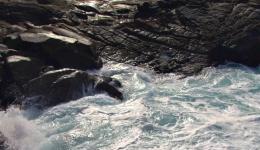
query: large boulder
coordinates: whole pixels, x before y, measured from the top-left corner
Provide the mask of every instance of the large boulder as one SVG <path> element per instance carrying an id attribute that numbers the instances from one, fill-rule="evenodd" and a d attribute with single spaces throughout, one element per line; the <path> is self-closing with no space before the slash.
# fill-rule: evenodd
<path id="1" fill-rule="evenodd" d="M 33 66 L 29 65 L 31 63 L 29 62 L 25 63 L 25 67 L 23 61 L 26 60 L 28 61 L 29 58 L 25 59 L 26 57 L 19 56 L 15 56 L 11 57 L 13 55 L 17 54 L 17 51 L 10 49 L 3 45 L 0 45 L 0 109 L 6 110 L 5 109 L 11 104 L 13 104 L 15 100 L 22 95 L 21 93 L 21 89 L 19 88 L 19 84 L 25 83 L 27 81 L 31 79 L 36 76 L 31 76 L 31 75 L 36 73 L 31 71 L 35 71 Z M 17 80 L 18 84 L 17 84 L 15 80 Z M 28 68 L 28 67 L 32 67 L 33 68 Z M 24 67 L 24 70 L 23 68 L 19 67 Z M 13 72 L 14 74 L 11 73 Z"/>
<path id="2" fill-rule="evenodd" d="M 1 62 L 0 67 L 0 76 L 1 74 L 0 81 L 0 109 L 7 109 L 9 105 L 13 104 L 17 104 L 20 99 L 23 95 L 23 92 L 22 85 L 26 83 L 30 80 L 38 76 L 40 72 L 43 65 L 43 63 L 39 60 L 35 58 L 25 57 L 23 56 L 14 55 L 10 56 L 7 56 L 4 58 L 4 62 Z"/>
<path id="3" fill-rule="evenodd" d="M 102 61 L 98 56 L 93 48 L 93 44 L 90 40 L 70 31 L 63 29 L 55 29 L 54 32 L 38 29 L 40 30 L 36 30 L 19 33 L 8 35 L 4 40 L 5 44 L 9 47 L 15 49 L 31 53 L 41 59 L 44 60 L 45 64 L 52 65 L 58 68 L 73 68 L 86 70 L 87 69 L 96 69 L 102 67 Z"/>
<path id="4" fill-rule="evenodd" d="M 34 79 L 29 82 L 25 86 L 25 90 L 26 96 L 32 99 L 25 101 L 24 106 L 28 106 L 28 104 L 37 104 L 41 107 L 47 107 L 56 105 L 62 103 L 81 98 L 85 96 L 94 94 L 97 92 L 106 92 L 111 96 L 116 98 L 122 100 L 123 97 L 121 92 L 117 88 L 111 84 L 112 79 L 110 80 L 104 79 L 106 78 L 90 75 L 83 71 L 72 69 L 63 69 L 57 70 L 49 71 Z M 34 102 L 35 99 L 38 102 Z"/>
<path id="5" fill-rule="evenodd" d="M 30 80 L 38 76 L 43 66 L 43 62 L 36 58 L 31 57 L 27 57 L 23 56 L 14 55 L 6 58 L 7 62 L 7 66 L 9 70 L 14 81 L 22 85 L 29 81 Z"/>

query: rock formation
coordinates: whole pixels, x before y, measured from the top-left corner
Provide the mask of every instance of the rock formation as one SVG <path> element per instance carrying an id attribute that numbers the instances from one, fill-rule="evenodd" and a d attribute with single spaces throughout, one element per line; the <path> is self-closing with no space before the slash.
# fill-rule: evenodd
<path id="1" fill-rule="evenodd" d="M 221 0 L 217 1 L 193 0 L 148 0 L 138 1 L 134 0 L 120 1 L 72 1 L 63 4 L 58 1 L 25 0 L 18 2 L 18 0 L 1 0 L 0 5 L 0 90 L 1 108 L 7 107 L 11 104 L 20 104 L 30 97 L 40 96 L 39 102 L 46 106 L 51 106 L 84 96 L 84 92 L 89 93 L 87 86 L 93 87 L 94 93 L 103 91 L 116 98 L 122 99 L 122 94 L 114 83 L 121 84 L 108 77 L 102 77 L 90 75 L 81 70 L 94 69 L 99 69 L 103 66 L 101 58 L 107 61 L 114 61 L 148 68 L 160 73 L 174 72 L 186 76 L 196 74 L 205 67 L 217 65 L 228 61 L 232 61 L 254 67 L 260 64 L 260 2 L 256 0 Z M 57 97 L 60 93 L 66 93 L 63 99 Z"/>

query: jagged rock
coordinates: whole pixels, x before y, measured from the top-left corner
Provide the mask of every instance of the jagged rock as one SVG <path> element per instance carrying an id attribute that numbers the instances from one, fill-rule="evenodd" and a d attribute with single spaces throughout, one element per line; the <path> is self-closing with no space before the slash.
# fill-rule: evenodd
<path id="1" fill-rule="evenodd" d="M 25 86 L 26 96 L 29 97 L 37 97 L 37 102 L 35 103 L 41 105 L 39 106 L 47 107 L 56 105 L 62 103 L 81 98 L 81 97 L 93 94 L 96 92 L 107 92 L 111 96 L 117 98 L 121 100 L 123 97 L 121 92 L 115 87 L 109 83 L 112 79 L 110 80 L 104 79 L 101 77 L 90 75 L 83 71 L 72 69 L 63 69 L 59 70 L 48 71 L 37 78 L 32 80 Z M 25 106 L 33 101 L 26 101 Z"/>
<path id="2" fill-rule="evenodd" d="M 37 58 L 45 65 L 41 70 L 41 75 L 28 83 L 26 87 L 28 96 L 42 95 L 46 106 L 50 106 L 83 96 L 82 92 L 75 92 L 83 89 L 81 85 L 91 85 L 95 91 L 106 91 L 112 96 L 121 99 L 122 95 L 115 87 L 120 86 L 120 83 L 104 77 L 92 76 L 78 70 L 69 69 L 60 71 L 49 71 L 62 68 L 89 69 L 97 69 L 103 66 L 99 55 L 108 60 L 151 68 L 160 73 L 173 72 L 186 75 L 193 75 L 205 67 L 229 61 L 233 61 L 251 66 L 257 66 L 260 62 L 259 40 L 260 36 L 259 25 L 260 19 L 259 0 L 221 0 L 217 1 L 193 0 L 146 0 L 140 1 L 134 0 L 122 1 L 92 1 L 87 3 L 82 1 L 67 8 L 58 9 L 53 5 L 43 5 L 32 3 L 0 2 L 0 43 L 5 43 L 8 47 L 2 48 L 0 58 L 1 68 L 5 69 L 7 60 L 18 55 L 25 58 Z M 1 84 L 1 94 L 10 98 L 4 102 L 8 104 L 21 95 L 21 85 L 12 81 Z M 53 1 L 43 1 L 37 0 L 41 3 L 54 4 Z M 63 100 L 56 93 L 67 94 Z M 9 76 L 8 72 L 2 71 L 5 77 Z M 2 82 L 7 80 L 1 74 Z M 11 52 L 10 48 L 16 49 Z"/>
<path id="3" fill-rule="evenodd" d="M 198 72 L 205 67 L 222 63 L 226 61 L 233 61 L 252 66 L 259 65 L 260 61 L 259 56 L 260 51 L 258 50 L 260 33 L 259 32 L 260 12 L 259 10 L 260 2 L 254 0 L 244 1 L 239 0 L 215 1 L 211 1 L 193 0 L 189 1 L 181 0 L 156 0 L 151 3 L 147 2 L 137 6 L 137 11 L 132 15 L 130 14 L 124 17 L 115 17 L 112 23 L 106 22 L 109 24 L 113 24 L 113 26 L 108 26 L 105 22 L 101 25 L 97 26 L 90 21 L 88 25 L 80 29 L 86 32 L 89 36 L 96 40 L 102 57 L 108 60 L 151 68 L 160 73 L 174 72 L 186 75 L 192 75 Z"/>
<path id="4" fill-rule="evenodd" d="M 41 30 L 35 30 L 31 32 L 27 31 L 22 33 L 8 35 L 4 42 L 8 47 L 12 48 L 26 52 L 29 52 L 45 61 L 45 64 L 54 66 L 57 68 L 73 68 L 86 70 L 87 69 L 96 69 L 102 67 L 102 61 L 98 56 L 93 48 L 92 42 L 88 39 L 69 31 L 62 29 L 57 28 L 54 32 L 59 33 L 57 34 L 49 31 Z"/>

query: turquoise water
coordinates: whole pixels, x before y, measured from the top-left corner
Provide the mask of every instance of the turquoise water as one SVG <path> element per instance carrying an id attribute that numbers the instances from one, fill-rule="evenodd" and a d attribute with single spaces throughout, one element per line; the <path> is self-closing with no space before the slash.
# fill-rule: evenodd
<path id="1" fill-rule="evenodd" d="M 199 75 L 182 79 L 174 74 L 157 75 L 139 68 L 126 65 L 109 63 L 100 71 L 95 73 L 112 76 L 118 79 L 123 83 L 126 100 L 121 103 L 103 94 L 87 97 L 51 108 L 42 112 L 34 110 L 23 112 L 16 109 L 12 108 L 6 113 L 0 113 L 0 130 L 8 137 L 11 144 L 20 150 L 115 150 L 144 150 L 148 149 L 155 150 L 185 150 L 189 149 L 204 150 L 239 150 L 243 149 L 252 150 L 260 149 L 260 67 L 252 69 L 236 64 L 230 64 L 216 68 L 207 68 Z"/>

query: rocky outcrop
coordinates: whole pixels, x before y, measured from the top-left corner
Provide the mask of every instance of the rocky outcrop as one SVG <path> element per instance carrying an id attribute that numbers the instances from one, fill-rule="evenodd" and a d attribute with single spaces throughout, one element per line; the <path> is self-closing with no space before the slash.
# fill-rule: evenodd
<path id="1" fill-rule="evenodd" d="M 7 66 L 11 73 L 14 81 L 15 81 L 19 84 L 24 84 L 30 80 L 38 76 L 40 71 L 43 66 L 43 64 L 39 59 L 31 57 L 27 57 L 15 55 L 13 55 L 6 58 Z"/>
<path id="2" fill-rule="evenodd" d="M 205 67 L 222 63 L 225 61 L 233 61 L 251 66 L 259 65 L 260 61 L 259 56 L 260 51 L 258 50 L 259 42 L 260 2 L 255 0 L 237 0 L 213 1 L 191 0 L 159 0 L 151 1 L 140 4 L 135 1 L 111 2 L 112 8 L 119 5 L 125 9 L 127 9 L 126 14 L 117 12 L 117 9 L 108 12 L 109 9 L 104 9 L 105 4 L 100 4 L 95 8 L 98 12 L 89 9 L 97 19 L 101 14 L 113 19 L 97 25 L 97 21 L 94 21 L 90 15 L 87 21 L 89 24 L 80 30 L 85 30 L 86 34 L 97 41 L 100 47 L 100 52 L 103 57 L 109 60 L 151 68 L 160 73 L 174 72 L 186 75 L 191 75 L 198 72 Z M 77 8 L 86 11 L 83 6 Z"/>
<path id="3" fill-rule="evenodd" d="M 2 106 L 7 106 L 12 103 L 17 103 L 17 99 L 24 99 L 24 95 L 28 97 L 40 95 L 46 100 L 46 105 L 50 106 L 83 96 L 82 92 L 75 91 L 85 89 L 81 86 L 91 85 L 95 92 L 104 91 L 116 98 L 122 99 L 122 95 L 117 89 L 118 82 L 106 77 L 91 76 L 79 70 L 96 69 L 102 68 L 102 62 L 100 56 L 108 60 L 135 65 L 152 69 L 159 73 L 174 72 L 186 76 L 195 74 L 205 67 L 221 64 L 228 60 L 251 66 L 257 66 L 260 62 L 260 41 L 260 2 L 256 0 L 221 0 L 217 1 L 193 0 L 145 0 L 139 1 L 135 0 L 109 1 L 76 1 L 72 4 L 62 4 L 58 1 L 31 0 L 20 2 L 3 0 L 0 4 L 0 43 L 8 46 L 0 45 L 0 58 L 1 88 L 0 97 Z M 60 99 L 56 93 L 67 93 L 64 100 Z M 50 85 L 54 88 L 41 89 Z M 19 68 L 24 68 L 24 73 Z M 64 68 L 72 68 L 62 70 Z"/>
<path id="4" fill-rule="evenodd" d="M 81 98 L 81 97 L 101 92 L 105 92 L 112 97 L 120 100 L 124 99 L 122 93 L 117 89 L 120 85 L 119 82 L 108 77 L 104 77 L 89 75 L 84 71 L 73 69 L 68 69 L 54 70 L 56 69 L 70 67 L 70 68 L 91 69 L 98 69 L 102 64 L 100 59 L 91 49 L 91 43 L 84 38 L 79 39 L 81 36 L 67 32 L 67 36 L 57 35 L 52 32 L 42 33 L 44 32 L 24 33 L 23 32 L 12 35 L 7 35 L 4 41 L 8 46 L 19 50 L 9 49 L 3 45 L 1 51 L 1 65 L 0 69 L 1 77 L 1 94 L 0 108 L 5 109 L 11 104 L 22 105 L 26 108 L 31 104 L 35 105 L 36 104 L 41 107 L 47 107 L 54 106 L 58 104 Z M 27 100 L 34 97 L 34 101 Z M 78 40 L 71 37 L 75 37 L 77 36 Z"/>
<path id="5" fill-rule="evenodd" d="M 57 104 L 86 96 L 82 93 L 82 86 L 96 84 L 93 87 L 93 93 L 106 92 L 111 96 L 121 100 L 123 95 L 115 86 L 105 81 L 105 77 L 91 76 L 83 71 L 90 69 L 98 69 L 102 67 L 102 60 L 96 52 L 95 46 L 92 41 L 76 28 L 70 25 L 64 24 L 64 13 L 63 9 L 58 9 L 54 6 L 40 5 L 35 3 L 22 2 L 24 3 L 2 1 L 0 7 L 0 44 L 0 59 L 0 109 L 5 109 L 10 105 L 21 105 L 30 97 L 40 96 L 41 100 L 39 103 L 42 107 L 53 106 Z M 64 68 L 74 68 L 69 70 L 74 70 L 68 73 L 61 71 L 63 74 L 56 74 L 56 78 L 52 78 L 56 71 L 50 73 L 47 71 L 62 69 Z M 76 91 L 80 89 L 80 92 Z M 3 15 L 5 13 L 8 15 Z"/>
<path id="6" fill-rule="evenodd" d="M 49 65 L 53 65 L 58 68 L 62 68 L 62 67 L 82 69 L 84 70 L 89 69 L 94 69 L 102 67 L 102 61 L 98 56 L 93 48 L 92 42 L 88 39 L 64 29 L 56 28 L 52 29 L 56 34 L 50 31 L 46 31 L 42 29 L 37 30 L 29 31 L 7 35 L 5 39 L 4 38 L 4 43 L 10 48 L 16 49 L 21 51 L 26 52 L 41 58 L 45 63 Z"/>
<path id="7" fill-rule="evenodd" d="M 89 75 L 89 74 L 83 71 L 72 69 L 63 69 L 57 70 L 49 71 L 32 80 L 25 85 L 25 92 L 27 97 L 34 98 L 31 100 L 37 101 L 37 103 L 33 102 L 32 104 L 36 104 L 42 107 L 54 106 L 58 104 L 70 101 L 75 100 L 88 95 L 92 95 L 98 92 L 105 92 L 109 95 L 115 98 L 122 100 L 123 98 L 122 93 L 108 81 L 112 81 L 112 79 L 108 80 L 105 78 L 98 76 Z M 28 100 L 22 105 L 26 106 L 32 102 Z"/>

